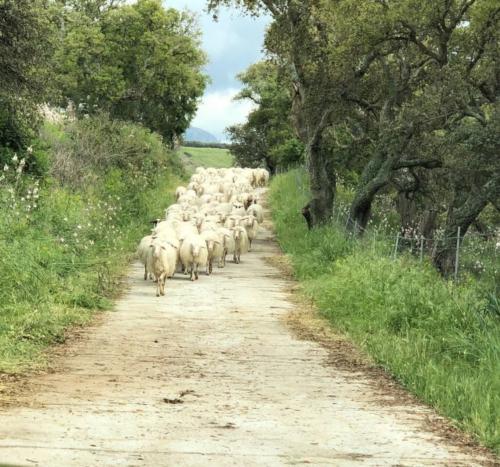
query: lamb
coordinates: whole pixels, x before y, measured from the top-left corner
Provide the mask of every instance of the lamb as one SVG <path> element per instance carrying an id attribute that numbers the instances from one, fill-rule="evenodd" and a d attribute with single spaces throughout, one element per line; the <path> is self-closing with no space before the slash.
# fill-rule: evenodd
<path id="1" fill-rule="evenodd" d="M 258 231 L 259 227 L 259 224 L 256 217 L 250 214 L 240 219 L 240 225 L 244 227 L 247 233 L 249 244 L 248 251 L 251 251 L 252 242 L 257 236 Z"/>
<path id="2" fill-rule="evenodd" d="M 165 295 L 165 291 L 164 288 L 167 277 L 172 277 L 175 271 L 177 258 L 177 250 L 170 244 L 157 237 L 150 243 L 147 261 L 147 269 L 152 272 L 156 280 L 157 286 L 156 296 Z"/>
<path id="3" fill-rule="evenodd" d="M 259 204 L 252 204 L 247 210 L 247 214 L 250 214 L 256 217 L 259 224 L 263 224 L 262 223 L 264 219 L 264 212 L 262 206 Z"/>
<path id="4" fill-rule="evenodd" d="M 232 229 L 235 247 L 233 257 L 233 259 L 236 264 L 240 264 L 241 260 L 241 254 L 248 252 L 248 236 L 244 227 L 240 226 L 237 226 Z"/>
<path id="5" fill-rule="evenodd" d="M 211 276 L 213 269 L 213 262 L 216 261 L 220 263 L 223 253 L 223 248 L 221 236 L 214 230 L 205 230 L 201 235 L 205 241 L 207 248 L 208 255 L 207 266 L 207 274 Z"/>
<path id="6" fill-rule="evenodd" d="M 198 280 L 198 267 L 206 267 L 208 259 L 208 253 L 205 241 L 200 235 L 191 235 L 185 238 L 180 249 L 180 257 L 184 270 L 188 273 L 189 271 L 191 281 Z"/>

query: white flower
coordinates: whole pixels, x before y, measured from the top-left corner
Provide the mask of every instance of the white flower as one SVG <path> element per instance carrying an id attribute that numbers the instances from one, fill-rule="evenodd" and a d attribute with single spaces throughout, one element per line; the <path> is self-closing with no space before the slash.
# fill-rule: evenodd
<path id="1" fill-rule="evenodd" d="M 6 164 L 5 163 L 3 170 L 5 172 L 7 172 L 9 170 L 9 166 Z"/>
<path id="2" fill-rule="evenodd" d="M 77 229 L 82 229 L 82 226 L 81 225 L 77 225 Z"/>
<path id="3" fill-rule="evenodd" d="M 12 162 L 15 163 L 18 161 L 18 157 L 16 153 L 12 158 Z"/>
<path id="4" fill-rule="evenodd" d="M 31 146 L 30 145 L 27 149 L 27 153 L 30 154 L 34 153 L 33 152 L 33 147 Z"/>
<path id="5" fill-rule="evenodd" d="M 60 241 L 61 243 L 65 243 L 65 239 L 62 237 L 61 236 Z"/>
<path id="6" fill-rule="evenodd" d="M 73 235 L 73 237 L 77 237 L 78 236 L 77 232 L 74 232 Z"/>
<path id="7" fill-rule="evenodd" d="M 66 222 L 68 221 L 68 218 L 66 217 L 65 216 L 63 220 Z"/>

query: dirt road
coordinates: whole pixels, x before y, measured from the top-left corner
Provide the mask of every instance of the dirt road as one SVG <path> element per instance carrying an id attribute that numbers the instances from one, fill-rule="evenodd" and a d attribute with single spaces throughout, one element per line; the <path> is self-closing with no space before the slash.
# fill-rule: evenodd
<path id="1" fill-rule="evenodd" d="M 229 264 L 224 273 L 217 269 L 212 279 L 202 275 L 194 285 L 181 276 L 168 283 L 167 298 L 155 298 L 153 284 L 144 282 L 138 265 L 131 270 L 128 292 L 117 302 L 115 312 L 105 315 L 103 322 L 70 347 L 55 373 L 38 377 L 33 382 L 33 389 L 19 400 L 19 407 L 1 409 L 0 414 L 0 463 L 35 466 L 193 466 L 370 465 L 465 465 L 484 465 L 485 459 L 478 454 L 461 450 L 427 429 L 425 421 L 433 412 L 414 404 L 382 403 L 393 395 L 377 393 L 371 375 L 329 365 L 327 350 L 317 343 L 297 338 L 282 318 L 294 308 L 288 293 L 293 284 L 282 277 L 264 258 L 278 253 L 269 231 L 263 231 L 253 253 L 244 257 L 242 265 Z"/>

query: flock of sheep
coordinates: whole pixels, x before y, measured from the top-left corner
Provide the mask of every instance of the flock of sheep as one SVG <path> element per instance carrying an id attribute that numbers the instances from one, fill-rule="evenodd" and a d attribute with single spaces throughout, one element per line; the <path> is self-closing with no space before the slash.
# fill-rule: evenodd
<path id="1" fill-rule="evenodd" d="M 241 255 L 251 250 L 252 242 L 256 237 L 260 225 L 263 221 L 263 209 L 259 202 L 259 194 L 269 181 L 269 172 L 264 169 L 232 168 L 224 169 L 206 168 L 199 167 L 192 176 L 187 187 L 179 186 L 175 191 L 177 202 L 166 209 L 165 220 L 157 222 L 151 234 L 142 239 L 136 252 L 144 267 L 144 279 L 152 278 L 156 283 L 156 296 L 165 295 L 165 279 L 173 277 L 175 273 L 180 271 L 189 275 L 192 281 L 197 280 L 199 270 L 204 269 L 209 276 L 212 272 L 214 263 L 220 268 L 225 268 L 227 255 L 232 253 L 234 262 L 240 264 Z"/>

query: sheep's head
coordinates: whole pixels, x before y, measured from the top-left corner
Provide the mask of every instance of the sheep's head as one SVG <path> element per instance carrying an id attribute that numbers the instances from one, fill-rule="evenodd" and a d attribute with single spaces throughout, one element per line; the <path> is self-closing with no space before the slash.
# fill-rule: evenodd
<path id="1" fill-rule="evenodd" d="M 241 230 L 237 228 L 234 228 L 233 231 L 233 236 L 235 240 L 239 240 L 241 237 Z"/>

